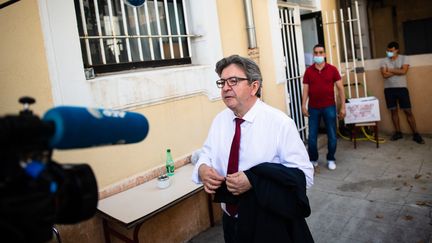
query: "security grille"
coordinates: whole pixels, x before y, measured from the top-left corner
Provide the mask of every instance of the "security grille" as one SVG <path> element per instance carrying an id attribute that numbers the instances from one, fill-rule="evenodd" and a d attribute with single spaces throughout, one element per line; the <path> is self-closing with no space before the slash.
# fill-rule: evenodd
<path id="1" fill-rule="evenodd" d="M 93 68 L 95 73 L 100 73 L 118 71 L 144 67 L 152 67 L 185 64 L 191 63 L 190 39 L 193 35 L 188 34 L 187 19 L 184 2 L 180 0 L 147 0 L 142 7 L 133 7 L 125 4 L 124 0 L 75 0 L 75 6 L 79 33 L 84 66 L 88 68 Z"/>
<path id="2" fill-rule="evenodd" d="M 365 71 L 363 39 L 359 9 L 359 5 L 356 0 L 354 3 L 354 8 L 348 7 L 344 12 L 344 9 L 339 9 L 339 17 L 336 10 L 334 10 L 330 13 L 324 11 L 324 20 L 323 24 L 327 34 L 328 51 L 329 63 L 337 66 L 341 73 L 341 75 L 346 82 L 345 86 L 347 86 L 347 98 L 356 98 L 368 96 L 367 89 L 367 81 Z M 333 60 L 332 45 L 336 46 L 336 60 Z M 341 45 L 338 40 L 343 40 Z M 332 35 L 331 32 L 332 28 L 334 30 Z M 363 89 L 359 87 L 363 85 Z M 341 55 L 341 50 L 344 55 Z M 343 59 L 343 66 L 341 63 Z M 355 12 L 355 15 L 351 12 Z"/>
<path id="3" fill-rule="evenodd" d="M 303 52 L 303 44 L 301 38 L 301 29 L 298 9 L 291 8 L 289 7 L 279 6 L 279 14 L 284 55 L 285 63 L 285 68 L 287 84 L 287 90 L 289 98 L 289 104 L 291 117 L 296 124 L 301 137 L 305 141 L 307 137 L 307 125 L 305 119 L 302 114 L 301 104 L 302 98 L 302 83 L 301 79 L 304 72 L 304 67 L 305 65 L 304 60 L 301 56 Z"/>

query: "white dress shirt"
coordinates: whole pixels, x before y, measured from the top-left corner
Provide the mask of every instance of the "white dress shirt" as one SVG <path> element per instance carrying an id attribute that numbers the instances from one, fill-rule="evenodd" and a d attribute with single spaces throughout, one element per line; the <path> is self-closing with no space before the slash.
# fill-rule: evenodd
<path id="1" fill-rule="evenodd" d="M 241 125 L 241 132 L 239 158 L 239 171 L 244 171 L 261 163 L 266 162 L 279 163 L 292 168 L 298 168 L 304 172 L 306 179 L 307 188 L 313 185 L 313 175 L 314 171 L 313 166 L 309 159 L 304 143 L 300 138 L 299 133 L 293 120 L 281 111 L 270 106 L 258 99 L 251 109 L 241 118 L 245 120 Z M 199 165 L 206 164 L 213 168 L 222 176 L 226 176 L 229 156 L 231 145 L 235 130 L 235 115 L 228 107 L 216 116 L 212 123 L 209 133 L 193 172 L 192 179 L 195 183 L 201 183 L 198 171 Z"/>

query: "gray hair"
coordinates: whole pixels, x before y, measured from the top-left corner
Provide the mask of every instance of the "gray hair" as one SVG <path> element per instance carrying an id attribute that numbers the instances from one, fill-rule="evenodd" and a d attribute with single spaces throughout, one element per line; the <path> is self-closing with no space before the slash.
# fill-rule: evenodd
<path id="1" fill-rule="evenodd" d="M 234 64 L 240 68 L 244 71 L 246 76 L 248 79 L 248 83 L 250 84 L 254 81 L 259 81 L 259 88 L 256 94 L 257 97 L 261 97 L 262 82 L 262 78 L 260 70 L 257 64 L 252 60 L 248 58 L 242 57 L 238 55 L 232 55 L 228 57 L 226 57 L 217 62 L 216 65 L 215 71 L 219 76 L 220 77 L 223 70 L 227 67 L 232 64 Z"/>

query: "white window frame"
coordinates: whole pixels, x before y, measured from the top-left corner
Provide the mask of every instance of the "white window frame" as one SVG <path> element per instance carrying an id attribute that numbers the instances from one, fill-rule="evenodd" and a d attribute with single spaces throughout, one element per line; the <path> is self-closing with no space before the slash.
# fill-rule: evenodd
<path id="1" fill-rule="evenodd" d="M 192 58 L 192 65 L 186 65 L 143 69 L 102 76 L 90 80 L 86 80 L 84 71 L 75 10 L 73 1 L 63 0 L 38 0 L 43 34 L 47 58 L 48 68 L 52 89 L 54 105 L 73 105 L 105 107 L 119 109 L 131 108 L 144 105 L 148 105 L 191 96 L 199 94 L 206 94 L 210 100 L 220 99 L 220 92 L 214 81 L 219 78 L 214 71 L 214 64 L 223 57 L 220 36 L 216 0 L 185 0 L 185 7 L 189 13 L 187 21 L 190 33 L 202 36 L 191 40 Z"/>

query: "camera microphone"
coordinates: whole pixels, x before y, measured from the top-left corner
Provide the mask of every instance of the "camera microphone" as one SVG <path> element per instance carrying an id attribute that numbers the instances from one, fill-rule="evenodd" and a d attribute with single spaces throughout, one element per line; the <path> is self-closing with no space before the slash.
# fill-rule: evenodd
<path id="1" fill-rule="evenodd" d="M 18 100 L 25 108 L 15 115 L 0 116 L 0 232 L 7 241 L 12 238 L 14 242 L 45 242 L 52 238 L 52 225 L 57 224 L 74 224 L 90 218 L 94 215 L 97 209 L 98 197 L 98 190 L 96 178 L 90 166 L 86 164 L 61 164 L 51 160 L 53 149 L 68 149 L 83 148 L 107 145 L 126 144 L 140 142 L 148 135 L 149 124 L 146 118 L 138 113 L 104 109 L 67 106 L 58 106 L 47 111 L 42 119 L 35 115 L 28 107 L 36 101 L 31 97 L 23 97 Z"/>
<path id="2" fill-rule="evenodd" d="M 82 148 L 107 145 L 124 144 L 134 143 L 142 141 L 148 135 L 149 125 L 147 119 L 142 115 L 138 113 L 95 108 L 91 108 L 67 106 L 58 106 L 47 111 L 42 120 L 54 124 L 54 133 L 49 142 L 49 147 L 57 149 L 65 149 Z"/>

